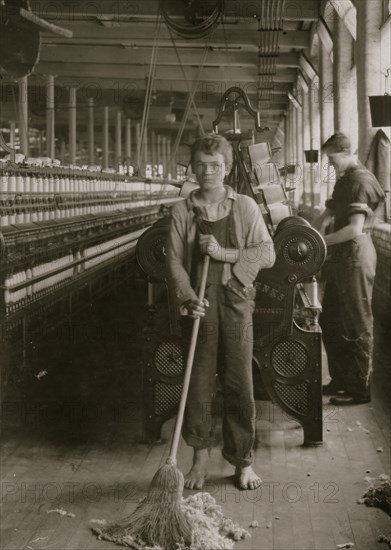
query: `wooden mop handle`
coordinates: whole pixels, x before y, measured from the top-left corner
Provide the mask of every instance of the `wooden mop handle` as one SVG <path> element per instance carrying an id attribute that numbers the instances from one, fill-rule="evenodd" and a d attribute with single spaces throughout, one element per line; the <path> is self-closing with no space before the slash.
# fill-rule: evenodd
<path id="1" fill-rule="evenodd" d="M 176 459 L 184 414 L 191 374 L 194 358 L 200 322 L 200 316 L 194 320 L 192 330 L 191 339 L 186 364 L 183 385 L 175 427 L 169 455 L 167 462 L 176 464 Z M 204 257 L 201 281 L 198 297 L 199 300 L 203 300 L 204 298 L 206 284 L 208 273 L 210 257 L 206 254 Z"/>

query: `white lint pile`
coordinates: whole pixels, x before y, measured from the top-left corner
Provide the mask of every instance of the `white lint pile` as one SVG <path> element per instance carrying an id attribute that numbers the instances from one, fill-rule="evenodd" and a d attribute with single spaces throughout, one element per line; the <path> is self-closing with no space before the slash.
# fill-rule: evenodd
<path id="1" fill-rule="evenodd" d="M 221 506 L 217 504 L 214 498 L 209 493 L 201 492 L 182 500 L 182 509 L 192 529 L 192 541 L 190 547 L 178 541 L 176 550 L 229 550 L 234 548 L 235 541 L 242 540 L 250 536 L 249 532 L 242 528 L 234 521 L 224 516 Z M 112 537 L 106 534 L 103 526 L 94 525 L 92 529 L 99 539 L 109 540 L 118 544 L 129 547 L 135 550 L 174 550 L 157 546 L 148 546 L 141 540 L 126 534 L 120 536 Z"/>

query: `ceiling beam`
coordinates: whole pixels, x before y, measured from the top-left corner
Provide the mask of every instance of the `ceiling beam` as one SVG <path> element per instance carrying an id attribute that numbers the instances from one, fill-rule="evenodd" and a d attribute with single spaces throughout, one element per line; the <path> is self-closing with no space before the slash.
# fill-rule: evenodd
<path id="1" fill-rule="evenodd" d="M 115 3 L 111 0 L 96 0 L 92 2 L 69 2 L 69 0 L 30 0 L 30 5 L 34 13 L 46 19 L 69 20 L 80 18 L 106 18 L 117 22 L 130 19 L 139 19 L 146 16 L 156 17 L 159 5 L 159 0 L 143 0 L 142 2 L 133 0 L 119 0 Z M 260 18 L 262 9 L 261 2 L 240 2 L 236 0 L 225 0 L 224 23 L 233 20 L 240 20 Z M 312 0 L 301 0 L 297 2 L 286 2 L 283 17 L 290 21 L 316 21 L 319 16 L 319 2 Z M 171 11 L 170 15 L 182 16 L 183 12 L 178 1 L 176 8 L 175 3 L 170 4 Z"/>
<path id="2" fill-rule="evenodd" d="M 141 92 L 145 93 L 145 79 L 136 80 L 132 79 L 124 80 L 108 78 L 72 77 L 60 76 L 55 81 L 57 86 L 62 87 L 67 87 L 74 85 L 85 90 L 86 97 L 92 97 L 99 98 L 107 91 L 114 94 L 116 98 L 126 94 L 135 97 L 139 96 Z M 255 94 L 259 87 L 256 80 L 238 81 L 206 81 L 201 79 L 198 86 L 197 91 L 207 100 L 210 94 L 216 94 L 220 96 L 230 87 L 235 86 L 241 86 L 247 94 Z M 184 93 L 188 93 L 188 87 L 186 82 L 182 80 L 162 80 L 155 83 L 156 88 L 160 91 Z M 32 85 L 36 82 L 42 82 L 43 78 L 42 74 L 29 77 Z M 280 82 L 276 78 L 272 86 L 281 85 L 286 86 L 290 84 L 284 81 Z"/>
<path id="3" fill-rule="evenodd" d="M 103 106 L 109 106 L 112 111 L 121 110 L 124 116 L 134 120 L 140 118 L 144 109 L 145 89 L 135 90 L 103 89 L 94 87 L 78 88 L 76 93 L 78 118 L 85 119 L 88 112 L 88 99 L 92 97 L 94 101 L 96 120 L 101 119 L 103 111 Z M 251 87 L 246 89 L 252 107 L 260 113 L 267 126 L 275 117 L 278 121 L 287 108 L 288 100 L 287 94 L 289 90 L 286 84 L 278 84 L 267 100 L 258 100 Z M 166 91 L 159 90 L 153 93 L 150 114 L 154 119 L 154 124 L 157 124 L 157 120 L 164 121 L 169 111 L 170 102 L 174 101 L 172 107 L 178 118 L 182 117 L 182 112 L 186 105 L 188 93 L 176 92 L 172 90 Z M 199 92 L 195 94 L 195 102 L 197 109 L 205 124 L 210 126 L 214 120 L 226 86 L 222 86 L 218 91 L 213 83 L 213 89 L 206 86 Z M 44 120 L 46 116 L 46 91 L 43 80 L 30 76 L 28 89 L 30 114 L 40 121 Z M 13 97 L 17 96 L 16 83 L 12 84 L 3 84 L 0 89 L 1 114 L 4 118 L 6 112 L 12 120 L 16 118 Z M 65 88 L 55 86 L 55 119 L 67 117 L 69 97 L 69 91 Z M 190 116 L 194 116 L 192 110 Z"/>
<path id="4" fill-rule="evenodd" d="M 51 63 L 39 62 L 35 67 L 35 71 L 46 75 L 51 74 L 69 78 L 70 80 L 80 78 L 103 79 L 114 79 L 119 81 L 132 82 L 139 80 L 144 80 L 148 73 L 144 67 L 134 66 L 136 67 L 129 66 L 128 71 L 124 70 L 121 65 L 83 65 L 71 63 Z M 257 80 L 258 76 L 258 71 L 256 67 L 252 68 L 231 68 L 228 72 L 226 67 L 212 68 L 204 67 L 201 72 L 200 81 L 220 82 L 224 82 L 228 83 L 230 80 L 234 82 Z M 173 82 L 183 80 L 181 71 L 176 67 L 161 67 L 157 66 L 155 73 L 155 79 L 156 87 L 159 88 L 160 82 L 165 81 Z M 272 76 L 275 82 L 294 82 L 296 79 L 297 69 L 285 69 Z M 185 70 L 186 77 L 189 82 L 197 80 L 198 68 L 186 67 Z"/>
<path id="5" fill-rule="evenodd" d="M 145 68 L 137 66 L 129 67 L 128 71 L 124 70 L 121 65 L 105 64 L 98 64 L 84 65 L 68 63 L 61 63 L 39 62 L 34 69 L 37 73 L 56 75 L 69 78 L 69 85 L 72 85 L 72 79 L 86 78 L 104 80 L 110 80 L 114 79 L 120 82 L 124 82 L 133 83 L 138 80 L 145 80 L 148 73 Z M 224 82 L 229 84 L 229 81 L 246 83 L 257 79 L 259 75 L 256 67 L 252 68 L 231 68 L 228 72 L 225 66 L 217 68 L 212 68 L 204 67 L 201 72 L 200 82 L 209 81 L 213 83 Z M 155 79 L 156 87 L 159 88 L 162 81 L 183 81 L 181 69 L 177 68 L 157 66 L 155 73 Z M 275 82 L 295 82 L 297 73 L 296 69 L 284 69 L 283 71 L 279 71 L 272 77 Z M 197 80 L 198 68 L 185 67 L 185 71 L 186 77 L 189 82 Z"/>
<path id="6" fill-rule="evenodd" d="M 70 23 L 66 25 L 73 31 L 72 43 L 96 45 L 102 45 L 123 43 L 129 45 L 133 44 L 146 47 L 152 47 L 154 39 L 155 24 L 149 24 L 121 23 L 120 27 L 105 28 L 97 23 L 89 22 Z M 258 51 L 259 37 L 256 21 L 239 28 L 226 28 L 225 31 L 219 28 L 214 33 L 210 45 L 230 50 L 235 47 L 240 47 L 245 51 L 251 48 Z M 278 39 L 280 50 L 309 47 L 310 31 L 280 31 Z M 201 39 L 186 41 L 175 37 L 175 43 L 178 48 L 185 48 L 203 49 L 207 40 Z M 168 30 L 162 27 L 159 37 L 159 48 L 173 48 L 172 42 Z M 70 41 L 57 38 L 45 33 L 41 36 L 43 44 L 54 43 L 58 44 L 69 45 Z"/>
<path id="7" fill-rule="evenodd" d="M 282 102 L 278 103 L 271 103 L 266 107 L 259 106 L 256 110 L 260 111 L 262 120 L 268 119 L 272 120 L 284 113 L 287 108 L 287 102 Z M 165 117 L 170 111 L 170 107 L 168 103 L 164 106 L 151 105 L 149 115 L 151 120 L 160 121 L 165 121 Z M 30 114 L 40 119 L 46 119 L 46 113 L 45 105 L 29 100 Z M 216 118 L 216 110 L 215 106 L 204 107 L 196 105 L 200 116 L 209 120 Z M 68 104 L 65 102 L 61 103 L 57 102 L 55 106 L 56 120 L 63 117 L 67 120 L 69 112 Z M 117 104 L 97 103 L 95 106 L 95 111 L 98 118 L 103 112 L 103 107 L 107 106 L 111 107 L 113 112 L 123 109 L 123 104 Z M 80 98 L 76 95 L 78 117 L 88 119 L 88 107 L 87 103 L 81 103 Z M 4 117 L 6 112 L 15 119 L 15 107 L 13 102 L 2 102 L 2 107 L 1 116 Z M 186 106 L 179 106 L 174 103 L 172 110 L 177 114 L 177 119 L 181 117 Z M 247 118 L 247 113 L 243 108 L 239 108 L 239 116 Z M 126 109 L 124 109 L 126 115 Z"/>
<path id="8" fill-rule="evenodd" d="M 119 88 L 118 82 L 113 82 L 112 86 L 104 87 L 100 85 L 101 80 L 97 79 L 94 86 L 91 85 L 95 82 L 90 79 L 78 79 L 79 86 L 78 87 L 81 92 L 81 96 L 86 98 L 91 97 L 98 99 L 103 99 L 122 98 L 131 96 L 144 98 L 145 94 L 145 80 L 139 80 L 128 86 L 123 82 Z M 214 87 L 212 83 L 208 83 L 208 86 L 197 91 L 194 98 L 199 102 L 209 104 L 209 101 L 215 101 L 220 100 L 226 89 L 222 84 Z M 46 78 L 44 74 L 34 73 L 28 77 L 28 83 L 29 95 L 42 100 L 46 99 L 45 91 L 46 83 Z M 4 73 L 1 77 L 0 94 L 0 102 L 11 100 L 14 93 L 17 98 L 18 84 L 16 80 Z M 154 89 L 153 92 L 159 92 L 159 96 L 165 96 L 169 97 L 171 92 L 176 93 L 176 98 L 181 98 L 182 102 L 187 102 L 188 91 L 184 84 L 181 80 L 180 82 L 182 90 L 176 90 L 170 83 L 162 82 L 158 90 Z M 273 99 L 274 96 L 286 96 L 288 91 L 292 91 L 292 87 L 290 83 L 278 82 L 272 82 L 265 92 L 263 99 Z M 56 97 L 65 97 L 66 91 L 63 86 L 64 81 L 70 81 L 64 77 L 55 78 L 55 83 Z M 248 82 L 243 85 L 247 94 L 252 100 L 256 99 L 258 89 L 255 82 Z M 86 87 L 82 84 L 86 82 Z"/>
<path id="9" fill-rule="evenodd" d="M 50 47 L 41 47 L 40 62 L 49 62 L 68 63 L 72 59 L 72 64 L 81 63 L 95 64 L 106 63 L 116 65 L 121 64 L 127 66 L 131 65 L 150 66 L 151 48 L 142 48 L 124 47 L 119 45 L 90 47 L 70 44 Z M 257 66 L 259 55 L 255 52 L 251 55 L 247 52 L 208 51 L 207 62 L 208 66 L 214 65 L 218 67 L 224 66 L 251 67 Z M 275 58 L 276 66 L 282 68 L 300 67 L 299 52 L 281 54 Z M 199 66 L 203 53 L 192 50 L 183 50 L 179 52 L 180 63 L 184 66 Z M 159 51 L 156 62 L 158 66 L 180 66 L 175 52 L 172 48 Z"/>
<path id="10" fill-rule="evenodd" d="M 148 121 L 148 130 L 164 129 L 170 132 L 179 130 L 181 122 L 181 117 L 177 117 L 177 121 L 171 124 L 166 121 L 164 117 L 150 117 Z M 0 122 L 3 127 L 7 127 L 10 121 L 16 121 L 17 119 L 12 105 L 7 105 L 3 110 L 0 118 Z M 86 129 L 88 124 L 88 116 L 86 110 L 77 110 L 77 127 L 78 135 L 82 134 Z M 68 112 L 56 112 L 55 123 L 57 129 L 61 128 L 67 133 L 69 125 Z M 44 116 L 39 116 L 35 114 L 30 110 L 29 115 L 29 120 L 30 126 L 42 129 L 46 129 L 46 120 Z M 250 129 L 254 129 L 254 119 L 248 116 L 244 113 L 240 113 L 239 118 L 241 130 Z M 103 119 L 103 112 L 97 109 L 95 109 L 95 116 L 94 132 L 98 137 L 101 131 Z M 269 128 L 274 129 L 279 125 L 281 118 L 281 114 L 266 119 L 261 119 L 261 123 Z M 186 130 L 194 130 L 197 126 L 197 120 L 193 114 L 187 119 L 186 126 Z M 109 124 L 110 128 L 114 129 L 116 125 L 116 109 L 110 109 L 109 114 Z M 219 126 L 220 131 L 224 131 L 232 128 L 232 121 L 224 118 Z M 205 130 L 212 129 L 212 123 L 215 118 L 215 116 L 202 118 Z M 141 119 L 132 119 L 133 123 L 141 122 Z M 123 119 L 123 128 L 125 124 L 125 116 Z"/>

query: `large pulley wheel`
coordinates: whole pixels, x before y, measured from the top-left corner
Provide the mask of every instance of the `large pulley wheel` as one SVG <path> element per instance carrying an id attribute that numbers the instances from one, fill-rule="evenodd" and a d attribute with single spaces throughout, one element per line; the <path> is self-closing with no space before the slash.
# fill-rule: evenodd
<path id="1" fill-rule="evenodd" d="M 0 15 L 0 49 L 1 53 L 0 66 L 10 75 L 16 78 L 19 78 L 30 75 L 39 59 L 41 39 L 40 32 L 37 27 L 21 17 L 18 13 L 18 6 L 8 5 L 1 8 Z M 29 4 L 26 4 L 27 9 Z"/>
<path id="2" fill-rule="evenodd" d="M 138 240 L 136 251 L 136 258 L 141 268 L 148 277 L 158 282 L 163 282 L 166 276 L 165 257 L 165 248 L 167 237 L 169 220 L 166 218 L 156 223 L 156 224 L 146 231 L 143 234 Z"/>
<path id="3" fill-rule="evenodd" d="M 280 222 L 274 237 L 274 243 L 277 254 L 276 267 L 278 266 L 283 277 L 289 272 L 288 280 L 290 284 L 296 283 L 304 279 L 317 273 L 323 264 L 326 256 L 326 246 L 323 237 L 303 219 L 298 217 L 288 217 Z"/>
<path id="4" fill-rule="evenodd" d="M 299 216 L 288 216 L 280 221 L 276 229 L 276 233 L 287 227 L 291 227 L 293 229 L 297 227 L 298 226 L 305 226 L 310 227 L 310 225 L 308 221 L 303 218 Z"/>

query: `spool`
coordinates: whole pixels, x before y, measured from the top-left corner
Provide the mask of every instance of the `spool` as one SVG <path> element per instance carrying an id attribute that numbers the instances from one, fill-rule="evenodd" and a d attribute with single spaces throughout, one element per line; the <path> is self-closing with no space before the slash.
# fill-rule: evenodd
<path id="1" fill-rule="evenodd" d="M 33 194 L 34 193 L 38 192 L 38 184 L 37 179 L 35 175 L 34 174 L 31 178 L 30 185 L 30 190 Z"/>
<path id="2" fill-rule="evenodd" d="M 12 193 L 15 193 L 16 191 L 16 178 L 14 173 L 12 173 L 9 175 L 8 182 L 8 191 Z"/>
<path id="3" fill-rule="evenodd" d="M 18 211 L 16 215 L 16 223 L 18 224 L 22 224 L 24 221 L 24 215 L 22 211 L 18 209 Z"/>
<path id="4" fill-rule="evenodd" d="M 11 207 L 9 214 L 9 223 L 10 225 L 15 224 L 16 218 L 15 210 L 12 208 Z"/>
<path id="5" fill-rule="evenodd" d="M 6 193 L 8 190 L 8 175 L 7 173 L 3 173 L 0 179 L 0 193 Z"/>
<path id="6" fill-rule="evenodd" d="M 0 226 L 3 227 L 8 225 L 9 223 L 9 217 L 6 211 L 4 210 L 0 215 Z"/>
<path id="7" fill-rule="evenodd" d="M 23 186 L 24 188 L 23 181 L 23 177 L 21 174 L 17 174 L 16 177 L 16 192 L 18 193 L 22 193 L 23 191 Z"/>

